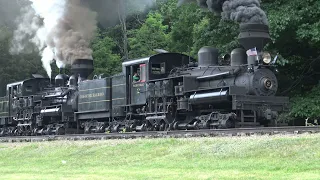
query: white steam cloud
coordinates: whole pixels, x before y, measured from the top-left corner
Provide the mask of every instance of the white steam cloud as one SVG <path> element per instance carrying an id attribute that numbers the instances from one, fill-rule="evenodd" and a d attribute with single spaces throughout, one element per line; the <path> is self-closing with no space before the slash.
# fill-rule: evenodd
<path id="1" fill-rule="evenodd" d="M 92 51 L 90 48 L 90 42 L 93 37 L 97 27 L 97 19 L 102 26 L 107 27 L 119 23 L 119 14 L 124 14 L 128 16 L 132 13 L 147 11 L 155 5 L 156 0 L 124 0 L 122 5 L 119 0 L 26 0 L 32 4 L 21 9 L 21 15 L 16 21 L 18 26 L 14 33 L 14 37 L 12 41 L 10 52 L 13 54 L 28 53 L 33 50 L 33 46 L 30 46 L 31 43 L 36 46 L 42 58 L 42 64 L 50 78 L 52 72 L 51 67 L 51 63 L 55 60 L 57 66 L 60 68 L 68 64 L 72 64 L 75 59 L 92 59 Z M 120 8 L 121 5 L 125 7 Z"/>
<path id="2" fill-rule="evenodd" d="M 92 59 L 92 51 L 90 48 L 90 41 L 93 37 L 96 29 L 96 13 L 81 5 L 79 0 L 28 0 L 32 2 L 31 7 L 27 7 L 23 9 L 22 16 L 18 19 L 19 23 L 18 29 L 14 33 L 14 37 L 11 48 L 11 53 L 20 53 L 26 50 L 26 40 L 36 45 L 42 57 L 43 66 L 50 78 L 52 71 L 50 64 L 55 60 L 58 67 L 60 68 L 68 64 L 72 64 L 75 59 Z"/>

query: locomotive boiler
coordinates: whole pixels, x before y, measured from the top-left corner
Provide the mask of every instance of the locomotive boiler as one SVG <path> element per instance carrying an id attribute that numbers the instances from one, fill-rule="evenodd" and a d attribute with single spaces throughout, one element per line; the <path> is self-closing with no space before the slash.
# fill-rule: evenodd
<path id="1" fill-rule="evenodd" d="M 116 132 L 125 131 L 160 131 L 210 128 L 225 128 L 267 126 L 277 126 L 277 117 L 280 112 L 288 111 L 290 98 L 277 96 L 278 83 L 275 73 L 274 63 L 271 58 L 271 54 L 262 50 L 270 40 L 268 26 L 260 24 L 241 24 L 238 39 L 241 45 L 220 59 L 219 49 L 208 46 L 201 48 L 198 53 L 198 61 L 187 55 L 179 53 L 164 52 L 148 57 L 126 61 L 122 63 L 122 72 L 109 77 L 94 76 L 91 80 L 87 79 L 93 71 L 93 61 L 85 59 L 75 60 L 71 67 L 72 75 L 69 77 L 61 73 L 55 79 L 55 86 L 51 85 L 50 80 L 42 77 L 37 77 L 14 84 L 8 85 L 7 96 L 0 99 L 0 135 L 25 134 L 33 135 L 48 134 Z M 23 93 L 13 96 L 13 88 L 21 88 Z M 220 60 L 231 63 L 227 65 L 221 65 Z"/>
<path id="2" fill-rule="evenodd" d="M 177 93 L 178 103 L 177 110 L 184 110 L 193 117 L 184 123 L 176 123 L 175 128 L 184 128 L 189 126 L 193 122 L 195 127 L 199 122 L 201 127 L 228 128 L 239 126 L 260 126 L 275 125 L 275 120 L 279 112 L 288 110 L 288 97 L 283 97 L 275 96 L 278 88 L 278 82 L 274 72 L 275 70 L 272 63 L 271 55 L 267 52 L 262 51 L 263 47 L 270 39 L 267 26 L 259 24 L 244 24 L 240 26 L 239 42 L 245 48 L 237 48 L 232 51 L 230 56 L 225 56 L 225 60 L 230 60 L 230 66 L 218 66 L 218 49 L 210 47 L 203 47 L 198 53 L 198 66 L 186 69 L 177 69 L 170 77 L 184 75 L 185 78 L 180 82 L 176 92 L 182 92 L 179 97 Z M 252 55 L 247 55 L 246 49 L 256 48 L 257 53 Z"/>

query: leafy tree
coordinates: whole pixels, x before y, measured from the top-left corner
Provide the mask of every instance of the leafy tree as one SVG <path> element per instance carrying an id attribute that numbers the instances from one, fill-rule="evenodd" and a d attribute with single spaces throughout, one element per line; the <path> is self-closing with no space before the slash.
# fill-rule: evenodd
<path id="1" fill-rule="evenodd" d="M 113 52 L 116 52 L 116 43 L 109 37 L 104 33 L 99 31 L 92 44 L 94 62 L 94 66 L 95 70 L 94 69 L 94 74 L 103 74 L 107 76 L 108 76 L 112 75 L 121 71 L 121 62 L 120 55 Z"/>
<path id="2" fill-rule="evenodd" d="M 193 51 L 194 55 L 202 46 L 212 46 L 219 49 L 221 55 L 226 53 L 230 53 L 231 50 L 237 47 L 239 47 L 239 44 L 237 40 L 237 36 L 239 33 L 238 29 L 238 25 L 231 22 L 222 21 L 217 17 L 206 16 L 206 17 L 202 19 L 202 21 L 194 26 L 193 37 L 194 42 Z"/>
<path id="3" fill-rule="evenodd" d="M 177 7 L 177 1 L 173 0 L 169 0 L 165 2 L 163 1 L 159 2 L 160 6 L 159 11 L 164 17 L 164 23 L 169 26 L 170 40 L 169 48 L 171 51 L 180 52 L 192 55 L 194 57 L 196 57 L 198 51 L 201 47 L 206 46 L 212 46 L 220 49 L 222 55 L 223 54 L 228 52 L 238 45 L 236 38 L 238 34 L 238 25 L 232 22 L 222 21 L 221 17 L 217 16 L 212 13 L 205 10 L 201 9 L 195 4 L 186 4 L 180 7 Z"/>
<path id="4" fill-rule="evenodd" d="M 311 90 L 314 85 L 318 84 L 319 78 L 319 59 L 320 51 L 319 47 L 320 43 L 320 21 L 319 23 L 320 15 L 320 11 L 315 7 L 320 7 L 320 1 L 316 0 L 301 1 L 297 0 L 286 1 L 284 0 L 280 0 L 274 1 L 268 0 L 262 3 L 264 9 L 267 11 L 270 25 L 269 26 L 273 43 L 269 44 L 269 50 L 279 53 L 280 57 L 278 62 L 280 71 L 279 79 L 281 86 L 282 95 L 292 95 L 306 91 Z"/>
<path id="5" fill-rule="evenodd" d="M 187 4 L 182 7 L 177 7 L 177 1 L 173 0 L 169 0 L 168 2 L 162 3 L 159 12 L 163 15 L 164 19 L 163 24 L 168 25 L 168 29 L 170 36 L 169 44 L 168 47 L 170 51 L 176 52 L 187 53 L 189 54 L 193 45 L 193 35 L 192 37 L 194 25 L 199 23 L 203 17 L 203 11 L 193 4 Z"/>
<path id="6" fill-rule="evenodd" d="M 319 118 L 320 116 L 320 105 L 319 107 L 320 101 L 320 85 L 317 86 L 312 89 L 312 90 L 307 92 L 292 99 L 292 108 L 290 114 L 292 117 L 299 118 L 306 118 L 308 117 L 313 119 L 314 118 Z"/>
<path id="7" fill-rule="evenodd" d="M 154 12 L 153 12 L 148 15 L 148 17 L 145 22 L 141 27 L 140 29 L 132 30 L 130 30 L 129 37 L 130 53 L 129 51 L 130 58 L 138 58 L 151 55 L 154 54 L 153 49 L 159 48 L 166 49 L 167 49 L 168 45 L 169 36 L 166 32 L 168 26 L 162 24 L 163 20 L 163 18 L 161 14 Z"/>

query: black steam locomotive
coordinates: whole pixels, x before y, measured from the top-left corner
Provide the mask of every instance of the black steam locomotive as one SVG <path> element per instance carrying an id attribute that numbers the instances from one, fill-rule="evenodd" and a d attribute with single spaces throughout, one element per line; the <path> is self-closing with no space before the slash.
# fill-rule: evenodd
<path id="1" fill-rule="evenodd" d="M 212 47 L 202 47 L 198 53 L 198 63 L 191 57 L 178 53 L 161 53 L 145 58 L 127 61 L 122 64 L 122 73 L 109 77 L 104 78 L 95 76 L 91 81 L 86 78 L 93 72 L 93 60 L 79 59 L 71 66 L 72 75 L 69 77 L 63 74 L 56 75 L 55 86 L 51 85 L 50 80 L 41 76 L 34 76 L 34 78 L 7 85 L 7 96 L 0 99 L 0 135 L 30 135 L 80 133 L 91 133 L 133 131 L 157 131 L 210 128 L 229 128 L 253 126 L 275 126 L 278 112 L 288 111 L 289 98 L 276 96 L 278 84 L 270 54 L 261 50 L 270 39 L 267 26 L 259 24 L 241 24 L 240 28 L 239 41 L 243 48 L 238 48 L 222 58 L 230 61 L 230 65 L 219 65 L 219 51 Z M 247 55 L 245 51 L 253 47 L 257 48 L 257 55 Z M 135 74 L 139 74 L 138 80 Z"/>

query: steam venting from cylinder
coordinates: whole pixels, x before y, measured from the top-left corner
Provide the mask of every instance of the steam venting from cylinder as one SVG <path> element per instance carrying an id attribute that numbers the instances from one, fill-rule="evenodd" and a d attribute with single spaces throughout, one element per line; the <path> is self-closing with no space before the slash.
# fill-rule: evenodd
<path id="1" fill-rule="evenodd" d="M 185 3 L 196 2 L 200 7 L 208 9 L 213 13 L 221 15 L 223 19 L 234 21 L 240 23 L 240 24 L 245 23 L 265 24 L 266 25 L 268 24 L 268 20 L 266 15 L 264 11 L 260 8 L 260 1 L 258 0 L 179 0 L 178 2 L 178 6 L 179 6 Z"/>

